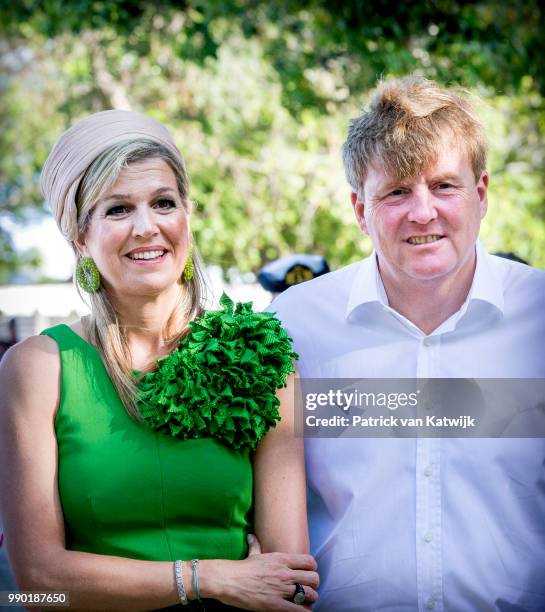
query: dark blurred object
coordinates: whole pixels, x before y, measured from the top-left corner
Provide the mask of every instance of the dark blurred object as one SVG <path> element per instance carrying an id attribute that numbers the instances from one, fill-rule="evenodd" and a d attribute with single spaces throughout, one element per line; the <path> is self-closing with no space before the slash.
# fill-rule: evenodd
<path id="1" fill-rule="evenodd" d="M 529 263 L 523 259 L 511 252 L 495 252 L 494 255 L 501 257 L 524 264 L 529 265 Z"/>
<path id="2" fill-rule="evenodd" d="M 325 258 L 319 255 L 301 254 L 294 254 L 277 259 L 265 265 L 258 274 L 258 280 L 263 288 L 273 293 L 280 293 L 292 286 L 313 279 L 330 271 Z"/>
<path id="3" fill-rule="evenodd" d="M 8 324 L 10 336 L 8 340 L 0 340 L 0 360 L 1 360 L 5 352 L 12 346 L 17 343 L 17 329 L 16 318 L 11 318 Z"/>

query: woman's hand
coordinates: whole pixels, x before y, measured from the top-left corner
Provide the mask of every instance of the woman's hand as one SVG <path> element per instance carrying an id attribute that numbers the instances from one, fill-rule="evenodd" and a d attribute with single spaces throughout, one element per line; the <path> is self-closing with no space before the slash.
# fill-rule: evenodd
<path id="1" fill-rule="evenodd" d="M 263 611 L 297 611 L 311 606 L 318 598 L 317 590 L 319 583 L 316 562 L 312 556 L 305 554 L 279 553 L 261 553 L 260 545 L 255 537 L 249 536 L 250 545 L 248 557 L 242 561 L 219 560 L 210 562 L 203 560 L 199 562 L 199 577 L 201 596 L 217 599 L 228 605 L 246 610 Z M 304 587 L 306 598 L 305 607 L 292 603 L 296 582 Z"/>

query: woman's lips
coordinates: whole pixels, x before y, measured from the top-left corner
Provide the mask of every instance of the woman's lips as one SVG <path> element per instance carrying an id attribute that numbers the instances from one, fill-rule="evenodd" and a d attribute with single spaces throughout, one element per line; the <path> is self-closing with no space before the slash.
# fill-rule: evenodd
<path id="1" fill-rule="evenodd" d="M 148 250 L 144 251 L 132 252 L 126 256 L 131 262 L 140 265 L 151 265 L 162 262 L 165 258 L 167 251 L 163 249 L 156 249 L 152 250 Z"/>

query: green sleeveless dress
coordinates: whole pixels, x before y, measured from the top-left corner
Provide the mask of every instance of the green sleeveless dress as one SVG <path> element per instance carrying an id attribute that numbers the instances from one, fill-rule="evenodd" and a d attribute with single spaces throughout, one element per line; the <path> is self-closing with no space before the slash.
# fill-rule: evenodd
<path id="1" fill-rule="evenodd" d="M 248 554 L 246 540 L 251 518 L 253 479 L 250 450 L 232 450 L 212 438 L 181 440 L 156 432 L 134 421 L 126 412 L 96 349 L 65 325 L 58 325 L 41 332 L 55 340 L 60 350 L 61 366 L 60 404 L 55 422 L 58 450 L 58 488 L 64 516 L 67 549 L 146 560 L 168 561 L 213 558 L 242 559 Z M 206 604 L 206 610 L 230 609 L 216 602 Z"/>

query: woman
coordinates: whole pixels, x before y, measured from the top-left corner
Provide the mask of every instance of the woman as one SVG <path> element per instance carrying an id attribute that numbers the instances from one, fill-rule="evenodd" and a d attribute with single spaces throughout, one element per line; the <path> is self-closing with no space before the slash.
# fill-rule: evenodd
<path id="1" fill-rule="evenodd" d="M 257 315 L 234 311 L 226 300 L 223 314 L 205 315 L 200 328 L 188 324 L 202 315 L 200 266 L 190 235 L 191 205 L 184 162 L 167 129 L 148 116 L 126 111 L 106 111 L 88 117 L 67 131 L 53 148 L 42 173 L 42 189 L 61 230 L 76 251 L 78 285 L 89 294 L 92 315 L 71 326 L 56 326 L 11 348 L 1 367 L 0 454 L 3 522 L 12 566 L 21 590 L 68 591 L 72 609 L 151 610 L 207 598 L 207 609 L 289 610 L 317 600 L 316 562 L 308 555 L 302 442 L 293 438 L 292 392 L 289 387 L 279 391 L 281 420 L 261 439 L 272 420 L 255 401 L 252 415 L 240 410 L 241 400 L 231 388 L 238 385 L 266 343 L 278 341 L 266 332 L 267 341 L 230 366 L 238 374 L 230 384 L 233 408 L 223 409 L 208 386 L 219 377 L 218 346 L 234 346 L 232 321 L 241 316 L 240 329 L 251 328 Z M 230 339 L 209 338 L 203 350 L 198 344 L 213 327 L 219 335 L 226 328 Z M 253 527 L 263 548 L 248 535 L 253 488 Z M 245 389 L 264 389 L 263 384 L 248 382 Z M 174 352 L 181 338 L 185 347 Z M 196 403 L 198 414 L 187 409 Z"/>

